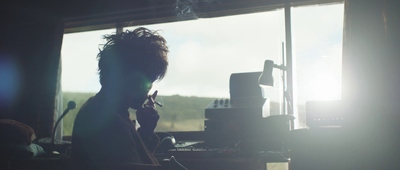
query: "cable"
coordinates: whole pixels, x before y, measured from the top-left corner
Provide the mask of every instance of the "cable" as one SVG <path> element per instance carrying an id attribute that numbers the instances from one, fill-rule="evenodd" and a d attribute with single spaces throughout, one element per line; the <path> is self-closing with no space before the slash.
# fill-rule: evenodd
<path id="1" fill-rule="evenodd" d="M 174 156 L 171 156 L 170 161 L 172 160 L 183 169 L 185 170 L 189 170 L 185 167 L 180 163 L 176 160 Z M 170 164 L 171 166 L 171 163 Z M 171 167 L 170 166 L 170 168 L 171 168 Z"/>

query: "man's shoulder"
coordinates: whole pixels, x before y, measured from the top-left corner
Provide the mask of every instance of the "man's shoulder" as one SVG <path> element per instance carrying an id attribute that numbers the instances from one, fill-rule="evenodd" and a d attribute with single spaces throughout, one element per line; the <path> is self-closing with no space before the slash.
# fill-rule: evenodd
<path id="1" fill-rule="evenodd" d="M 88 99 L 80 108 L 77 114 L 75 119 L 75 123 L 81 119 L 87 119 L 85 118 L 90 117 L 90 114 L 94 114 L 94 113 L 96 109 L 96 105 L 93 100 L 93 97 L 92 97 Z"/>
<path id="2" fill-rule="evenodd" d="M 74 129 L 86 129 L 91 127 L 96 128 L 97 128 L 98 124 L 101 124 L 105 122 L 103 121 L 110 121 L 110 118 L 105 118 L 103 113 L 104 111 L 103 105 L 95 100 L 91 97 L 82 105 L 76 116 L 74 123 Z"/>

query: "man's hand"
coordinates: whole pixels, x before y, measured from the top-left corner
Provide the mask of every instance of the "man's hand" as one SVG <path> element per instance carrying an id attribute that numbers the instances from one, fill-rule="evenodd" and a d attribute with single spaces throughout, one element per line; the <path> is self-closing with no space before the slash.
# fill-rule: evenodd
<path id="1" fill-rule="evenodd" d="M 155 128 L 156 128 L 159 117 L 157 110 L 156 111 L 154 107 L 147 107 L 137 110 L 136 115 L 137 120 L 140 125 L 141 131 L 147 134 L 144 135 L 149 135 L 153 133 Z"/>
<path id="2" fill-rule="evenodd" d="M 144 108 L 137 110 L 136 114 L 137 120 L 140 125 L 140 130 L 142 133 L 146 133 L 143 135 L 151 135 L 154 133 L 154 129 L 156 128 L 159 117 L 157 110 L 155 110 L 155 106 L 156 102 L 154 101 L 157 95 L 158 91 L 155 91 L 152 95 L 148 96 L 148 100 L 146 104 L 144 104 Z"/>

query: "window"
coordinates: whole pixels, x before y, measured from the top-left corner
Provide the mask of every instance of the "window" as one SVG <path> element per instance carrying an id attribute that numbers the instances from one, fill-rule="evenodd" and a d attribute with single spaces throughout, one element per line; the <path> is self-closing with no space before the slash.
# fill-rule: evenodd
<path id="1" fill-rule="evenodd" d="M 202 19 L 173 23 L 150 25 L 145 27 L 155 30 L 160 30 L 169 43 L 170 51 L 169 59 L 170 63 L 169 69 L 166 77 L 162 81 L 155 83 L 153 89 L 158 89 L 161 96 L 171 96 L 179 100 L 178 103 L 168 103 L 167 97 L 163 97 L 165 107 L 159 109 L 166 112 L 160 113 L 161 119 L 156 130 L 161 131 L 169 130 L 176 131 L 200 131 L 204 130 L 204 111 L 208 105 L 216 99 L 226 99 L 230 97 L 229 88 L 229 78 L 232 73 L 262 71 L 264 62 L 267 59 L 273 60 L 277 63 L 281 63 L 281 44 L 284 39 L 283 10 L 276 10 L 276 11 L 207 19 Z M 268 94 L 272 102 L 280 102 L 280 97 L 279 82 L 275 88 L 269 89 Z M 170 110 L 171 105 L 181 106 L 178 109 Z M 186 103 L 186 101 L 191 101 L 194 103 Z M 274 112 L 279 115 L 279 110 Z M 275 74 L 279 77 L 279 72 Z"/>
<path id="2" fill-rule="evenodd" d="M 204 131 L 204 112 L 207 106 L 216 99 L 224 99 L 229 98 L 229 78 L 232 73 L 262 71 L 265 60 L 272 60 L 277 64 L 282 64 L 282 43 L 285 43 L 284 11 L 281 9 L 272 11 L 205 19 L 148 25 L 143 26 L 153 30 L 158 30 L 160 34 L 166 38 L 170 49 L 169 60 L 170 64 L 165 78 L 159 82 L 155 82 L 151 91 L 158 90 L 160 95 L 156 98 L 165 106 L 157 108 L 161 117 L 156 131 Z M 333 79 L 339 86 L 331 87 L 322 85 L 328 92 L 340 87 L 341 45 L 343 13 L 343 4 L 335 5 L 303 7 L 292 8 L 292 25 L 294 56 L 295 90 L 297 105 L 296 113 L 300 116 L 300 128 L 304 123 L 304 101 L 319 99 L 312 95 L 319 88 L 314 88 L 312 82 L 327 82 L 316 78 L 320 77 Z M 64 135 L 71 135 L 74 118 L 81 105 L 91 96 L 95 94 L 100 88 L 97 72 L 97 62 L 96 57 L 98 50 L 104 42 L 101 35 L 113 33 L 116 29 L 105 30 L 77 33 L 65 34 L 62 51 L 62 86 L 64 97 L 64 104 L 73 99 L 79 106 L 64 118 Z M 275 87 L 269 89 L 266 93 L 271 102 L 271 115 L 281 114 L 282 88 L 281 76 L 279 71 L 274 71 Z M 331 73 L 335 76 L 323 76 L 323 73 Z M 131 30 L 139 26 L 123 28 Z M 133 110 L 131 118 L 135 118 Z M 322 75 L 314 75 L 318 72 Z"/>
<path id="3" fill-rule="evenodd" d="M 296 95 L 297 117 L 297 128 L 305 127 L 305 103 L 308 101 L 331 100 L 341 100 L 341 92 L 342 48 L 343 25 L 344 9 L 344 4 L 340 3 L 341 4 L 305 6 L 292 8 L 292 28 L 294 71 L 295 82 L 294 86 Z"/>
<path id="4" fill-rule="evenodd" d="M 153 30 L 159 30 L 160 34 L 166 38 L 170 49 L 169 60 L 170 64 L 166 76 L 162 81 L 154 83 L 153 88 L 150 93 L 155 90 L 159 91 L 157 99 L 165 106 L 157 108 L 161 117 L 156 130 L 161 131 L 204 131 L 204 111 L 207 106 L 216 99 L 224 99 L 229 98 L 229 78 L 232 73 L 262 71 L 264 60 L 268 59 L 273 60 L 277 63 L 281 63 L 281 44 L 284 39 L 283 10 L 275 11 L 216 18 L 151 25 L 144 26 Z M 97 92 L 100 87 L 96 70 L 97 66 L 96 56 L 98 51 L 98 45 L 104 43 L 101 39 L 101 35 L 115 32 L 115 29 L 71 34 L 65 34 L 62 52 L 62 87 L 64 94 L 64 100 L 75 100 L 79 106 L 65 117 L 63 135 L 71 135 L 74 117 L 79 108 L 87 98 Z M 272 102 L 280 102 L 280 87 L 276 86 L 268 91 Z M 127 27 L 131 30 L 137 27 Z M 279 115 L 279 110 L 274 112 Z M 83 98 L 77 97 L 83 94 Z M 132 119 L 136 117 L 131 114 Z"/>
<path id="5" fill-rule="evenodd" d="M 76 114 L 84 102 L 90 97 L 100 90 L 100 85 L 97 70 L 97 61 L 96 57 L 99 50 L 99 45 L 106 42 L 102 39 L 102 35 L 114 33 L 115 29 L 104 30 L 87 32 L 64 34 L 61 55 L 62 70 L 61 75 L 61 88 L 63 92 L 63 97 L 62 101 L 64 110 L 66 108 L 68 101 L 75 101 L 77 105 L 75 109 L 70 111 L 63 119 L 63 135 L 71 135 Z"/>

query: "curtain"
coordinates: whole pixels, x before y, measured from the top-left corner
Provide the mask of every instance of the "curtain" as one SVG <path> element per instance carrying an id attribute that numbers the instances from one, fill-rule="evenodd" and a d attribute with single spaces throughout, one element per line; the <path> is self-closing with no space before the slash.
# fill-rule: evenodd
<path id="1" fill-rule="evenodd" d="M 345 12 L 343 46 L 343 90 L 342 95 L 347 104 L 347 127 L 342 132 L 343 148 L 348 150 L 337 157 L 346 158 L 341 161 L 342 165 L 347 162 L 346 169 L 400 169 L 400 163 L 392 160 L 400 157 L 400 134 L 398 133 L 400 128 L 400 57 L 400 26 L 399 22 L 400 10 L 400 1 L 396 0 L 345 0 Z"/>
<path id="2" fill-rule="evenodd" d="M 38 138 L 51 136 L 55 106 L 55 100 L 57 77 L 64 26 L 62 22 L 62 18 L 60 1 L 44 2 L 25 1 L 21 0 L 3 4 L 1 8 L 5 15 L 2 15 L 0 31 L 2 37 L 0 40 L 0 58 L 6 58 L 11 61 L 14 74 L 4 73 L 8 75 L 2 82 L 12 82 L 9 80 L 15 80 L 13 84 L 7 85 L 13 88 L 14 93 L 7 97 L 7 102 L 0 101 L 1 111 L 1 118 L 9 118 L 27 124 L 33 128 Z"/>
<path id="3" fill-rule="evenodd" d="M 62 63 L 61 59 L 60 58 L 59 65 L 57 72 L 56 90 L 55 99 L 55 110 L 54 122 L 56 122 L 59 117 L 63 114 L 63 96 L 61 82 Z M 59 123 L 55 133 L 55 139 L 58 140 L 62 140 L 63 138 L 63 123 L 62 119 Z"/>
<path id="4" fill-rule="evenodd" d="M 397 112 L 400 108 L 398 103 L 400 100 L 400 76 L 397 75 L 400 73 L 400 59 L 399 55 L 400 45 L 399 41 L 400 31 L 399 21 L 400 11 L 400 5 L 398 0 L 372 0 L 368 1 L 362 0 L 345 0 L 345 7 L 344 33 L 343 42 L 343 89 L 342 93 L 343 99 L 349 101 L 353 107 L 368 108 L 362 110 L 366 112 L 378 112 L 384 110 L 388 112 Z"/>

